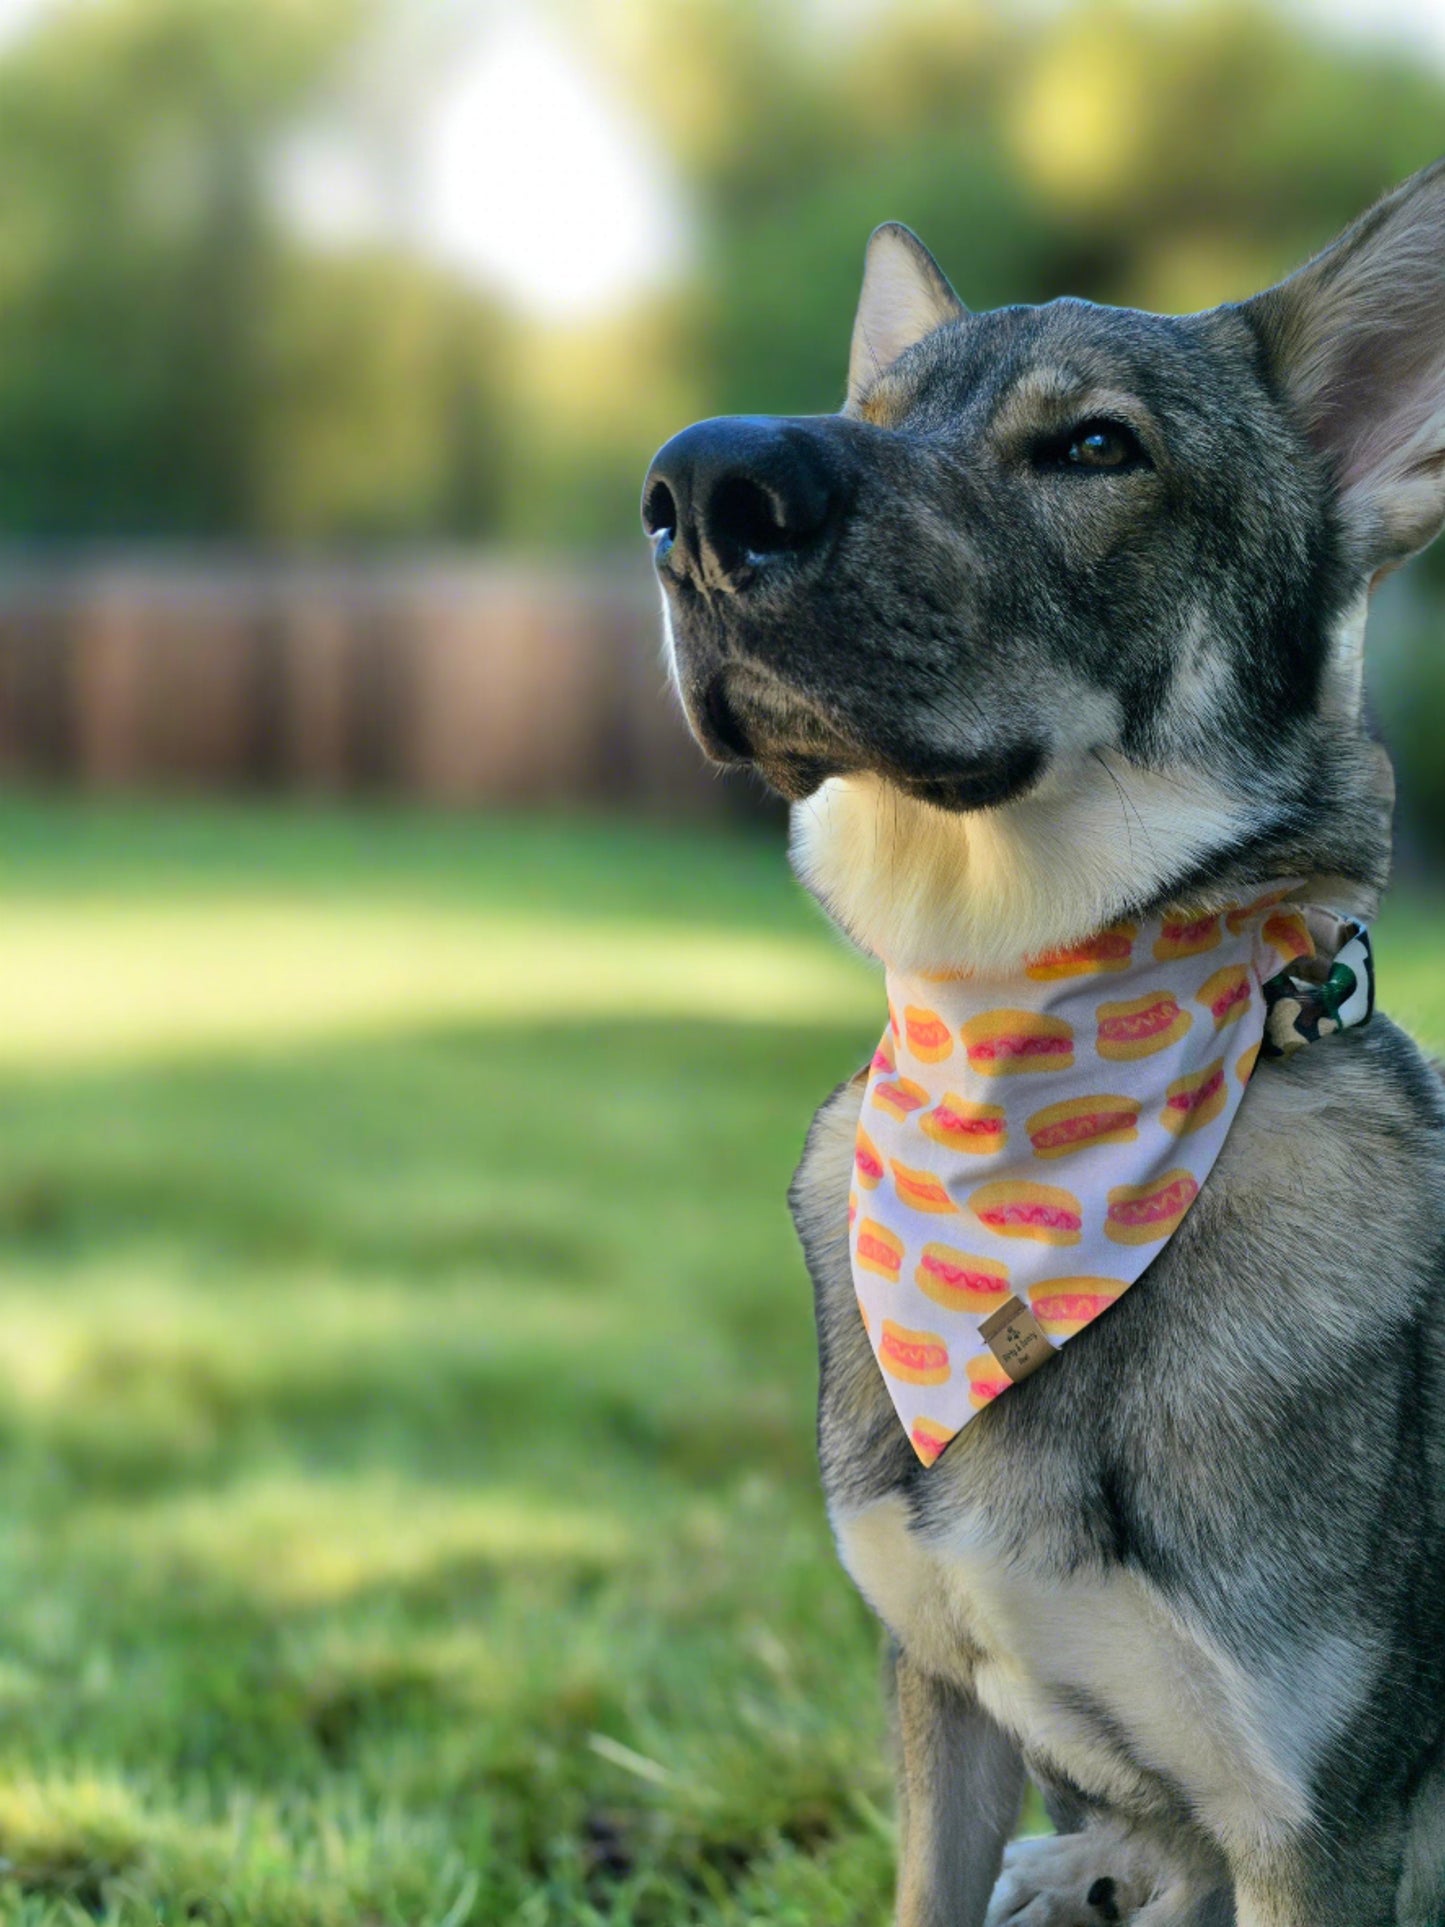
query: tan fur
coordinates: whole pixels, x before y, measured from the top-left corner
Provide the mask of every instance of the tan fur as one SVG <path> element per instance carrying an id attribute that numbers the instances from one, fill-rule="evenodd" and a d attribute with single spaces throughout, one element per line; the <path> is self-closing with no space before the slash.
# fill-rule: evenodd
<path id="1" fill-rule="evenodd" d="M 832 779 L 792 811 L 791 856 L 798 875 L 860 947 L 903 971 L 956 968 L 1006 975 L 1037 950 L 1082 939 L 1186 869 L 1195 857 L 1227 843 L 1249 826 L 1249 802 L 1200 773 L 1145 771 L 1097 743 L 1108 741 L 1114 723 L 1096 691 L 1060 688 L 1057 708 L 1067 718 L 1049 775 L 1030 795 L 998 809 L 972 813 L 940 809 L 867 772 Z M 1326 712 L 1344 722 L 1358 718 L 1363 701 L 1363 653 L 1368 601 L 1363 593 L 1339 625 L 1323 698 Z M 1369 918 L 1378 906 L 1374 894 L 1334 876 L 1313 878 L 1315 899 Z M 1212 653 L 1201 637 L 1199 682 L 1191 681 L 1187 661 L 1178 681 L 1175 703 L 1205 708 Z M 1383 749 L 1373 748 L 1370 780 L 1386 813 L 1393 800 L 1393 774 Z"/>
<path id="2" fill-rule="evenodd" d="M 1103 753 L 1100 761 L 1081 759 L 1024 798 L 999 810 L 962 815 L 913 799 L 871 773 L 833 779 L 793 812 L 792 855 L 799 874 L 858 945 L 905 971 L 965 967 L 998 975 L 1017 969 L 1025 955 L 1053 944 L 1079 940 L 1111 921 L 1126 904 L 1186 866 L 1192 854 L 1219 847 L 1244 828 L 1244 805 L 1201 776 L 1155 776 Z"/>

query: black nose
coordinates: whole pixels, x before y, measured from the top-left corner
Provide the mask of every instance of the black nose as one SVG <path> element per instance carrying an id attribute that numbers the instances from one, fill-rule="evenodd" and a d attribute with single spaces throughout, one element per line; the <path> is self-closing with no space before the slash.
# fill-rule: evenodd
<path id="1" fill-rule="evenodd" d="M 667 442 L 653 460 L 644 484 L 642 516 L 659 568 L 722 588 L 742 588 L 759 570 L 815 546 L 828 527 L 842 494 L 834 456 L 801 423 L 766 418 L 722 417 L 696 423 Z"/>

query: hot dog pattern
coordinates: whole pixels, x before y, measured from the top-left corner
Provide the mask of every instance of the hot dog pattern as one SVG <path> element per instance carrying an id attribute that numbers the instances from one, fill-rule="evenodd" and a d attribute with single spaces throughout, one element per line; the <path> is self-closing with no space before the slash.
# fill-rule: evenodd
<path id="1" fill-rule="evenodd" d="M 1028 1287 L 1030 1307 L 1045 1332 L 1051 1335 L 1071 1336 L 1109 1308 L 1128 1286 L 1117 1277 L 1067 1276 L 1046 1279 Z"/>
<path id="2" fill-rule="evenodd" d="M 1007 1119 L 1005 1110 L 997 1104 L 973 1102 L 949 1091 L 938 1104 L 919 1119 L 920 1127 L 927 1136 L 948 1149 L 974 1155 L 986 1155 L 1004 1148 L 1007 1141 Z"/>
<path id="3" fill-rule="evenodd" d="M 917 1169 L 903 1164 L 898 1159 L 889 1159 L 898 1199 L 901 1204 L 914 1210 L 936 1213 L 948 1213 L 956 1211 L 957 1207 L 942 1180 L 929 1171 Z"/>
<path id="4" fill-rule="evenodd" d="M 1259 894 L 1244 904 L 1236 905 L 1225 913 L 1225 923 L 1230 935 L 1237 937 L 1243 933 L 1247 925 L 1284 900 L 1290 893 L 1290 885 L 1280 885 Z"/>
<path id="5" fill-rule="evenodd" d="M 1306 922 L 1300 912 L 1280 909 L 1269 914 L 1263 925 L 1263 936 L 1274 952 L 1280 965 L 1286 965 L 1301 957 L 1311 954 L 1313 947 Z"/>
<path id="6" fill-rule="evenodd" d="M 953 1048 L 953 1038 L 948 1024 L 934 1010 L 909 1004 L 904 1011 L 904 1033 L 909 1051 L 921 1062 L 930 1064 L 939 1062 L 951 1055 Z"/>
<path id="7" fill-rule="evenodd" d="M 1135 998 L 1099 1004 L 1096 1014 L 1096 1048 L 1100 1057 L 1113 1062 L 1131 1061 L 1167 1050 L 1188 1032 L 1193 1020 L 1189 1012 L 1181 1008 L 1174 992 L 1160 987 Z"/>
<path id="8" fill-rule="evenodd" d="M 1217 1032 L 1238 1021 L 1250 1005 L 1250 975 L 1244 964 L 1225 965 L 1210 975 L 1195 994 L 1195 1002 L 1202 1004 L 1209 1013 Z"/>
<path id="9" fill-rule="evenodd" d="M 1188 1170 L 1177 1167 L 1141 1184 L 1116 1186 L 1109 1193 L 1104 1235 L 1120 1244 L 1160 1244 L 1171 1235 L 1198 1194 L 1200 1184 Z"/>
<path id="10" fill-rule="evenodd" d="M 1050 1159 L 1069 1155 L 1087 1147 L 1135 1141 L 1141 1105 L 1137 1098 L 1101 1092 L 1047 1106 L 1028 1117 L 1026 1127 L 1035 1156 Z"/>
<path id="11" fill-rule="evenodd" d="M 914 1420 L 910 1433 L 910 1439 L 919 1458 L 926 1466 L 934 1463 L 955 1434 L 952 1429 L 920 1416 Z"/>
<path id="12" fill-rule="evenodd" d="M 965 1364 L 969 1403 L 974 1411 L 980 1410 L 1010 1387 L 1013 1381 L 990 1351 L 968 1358 Z"/>
<path id="13" fill-rule="evenodd" d="M 1063 1345 L 1116 1305 L 1183 1221 L 1219 1153 L 1254 1065 L 1264 1027 L 1263 983 L 1310 938 L 1282 885 L 1237 906 L 1196 911 L 1185 905 L 1143 924 L 1119 923 L 1096 936 L 1035 954 L 1005 980 L 945 971 L 888 975 L 889 1023 L 870 1066 L 854 1151 L 849 1234 L 860 1311 L 886 1387 L 920 1461 L 932 1465 L 971 1419 Z"/>
<path id="14" fill-rule="evenodd" d="M 1006 1263 L 941 1243 L 924 1244 L 914 1278 L 917 1287 L 931 1300 L 953 1310 L 988 1313 L 1005 1304 L 1011 1294 L 1009 1267 Z"/>
<path id="15" fill-rule="evenodd" d="M 1195 914 L 1186 909 L 1166 913 L 1158 936 L 1153 945 L 1153 956 L 1161 962 L 1203 954 L 1216 948 L 1222 940 L 1221 917 L 1217 914 Z"/>
<path id="16" fill-rule="evenodd" d="M 1120 922 L 1081 942 L 1044 951 L 1030 957 L 1025 964 L 1026 976 L 1036 981 L 1120 971 L 1128 968 L 1138 930 L 1134 923 Z"/>
<path id="17" fill-rule="evenodd" d="M 1068 1070 L 1075 1063 L 1072 1025 L 1054 1015 L 1013 1008 L 993 1008 L 963 1023 L 960 1032 L 971 1071 L 990 1078 Z"/>
<path id="18" fill-rule="evenodd" d="M 874 1189 L 883 1177 L 885 1168 L 881 1153 L 861 1123 L 856 1136 L 854 1157 L 855 1173 L 858 1183 L 868 1189 Z"/>
<path id="19" fill-rule="evenodd" d="M 1078 1198 L 1064 1188 L 1023 1179 L 1000 1180 L 977 1188 L 968 1199 L 969 1210 L 984 1229 L 1002 1238 L 1025 1239 L 1049 1245 L 1071 1245 L 1079 1243 L 1083 1228 L 1083 1208 Z"/>
<path id="20" fill-rule="evenodd" d="M 1173 1081 L 1167 1088 L 1161 1121 L 1166 1129 L 1179 1137 L 1202 1129 L 1221 1114 L 1229 1100 L 1223 1058 L 1218 1058 L 1199 1072 L 1187 1074 Z"/>
<path id="21" fill-rule="evenodd" d="M 924 1107 L 929 1101 L 928 1092 L 924 1086 L 904 1076 L 891 1075 L 880 1078 L 869 1077 L 872 1103 L 894 1118 L 903 1120 L 912 1112 Z"/>
<path id="22" fill-rule="evenodd" d="M 897 1283 L 904 1250 L 902 1239 L 875 1219 L 865 1217 L 855 1225 L 853 1244 L 855 1267 L 872 1272 Z"/>
<path id="23" fill-rule="evenodd" d="M 937 1386 L 947 1382 L 951 1369 L 947 1344 L 939 1334 L 905 1327 L 884 1318 L 878 1356 L 885 1372 L 903 1382 L 914 1385 Z"/>

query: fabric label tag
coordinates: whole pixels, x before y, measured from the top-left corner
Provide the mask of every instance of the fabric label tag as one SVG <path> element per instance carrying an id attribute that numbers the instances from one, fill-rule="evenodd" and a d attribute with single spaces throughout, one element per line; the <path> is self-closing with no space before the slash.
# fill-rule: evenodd
<path id="1" fill-rule="evenodd" d="M 1029 1309 L 1016 1297 L 1012 1297 L 981 1325 L 980 1335 L 1011 1380 L 1016 1383 L 1027 1377 L 1050 1356 L 1053 1348 Z"/>

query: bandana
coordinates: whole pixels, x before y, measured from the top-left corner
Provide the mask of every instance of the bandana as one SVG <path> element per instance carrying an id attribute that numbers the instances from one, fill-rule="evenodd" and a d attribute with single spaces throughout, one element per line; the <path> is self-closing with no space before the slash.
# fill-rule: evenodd
<path id="1" fill-rule="evenodd" d="M 1371 1015 L 1374 976 L 1367 934 L 1359 922 L 1284 902 L 1296 885 L 1282 882 L 1252 902 L 1212 913 L 1169 912 L 1146 923 L 1119 922 L 1086 941 L 1029 958 L 1021 978 L 887 973 L 890 1024 L 870 1065 L 857 1136 L 849 1219 L 853 1275 L 865 1327 L 891 1397 L 920 1461 L 931 1465 L 970 1417 L 1048 1360 L 1056 1349 L 1104 1313 L 1137 1280 L 1179 1226 L 1215 1164 L 1260 1051 L 1279 1056 Z"/>

